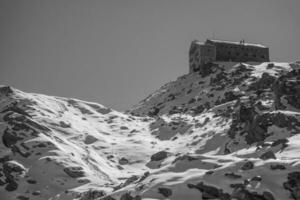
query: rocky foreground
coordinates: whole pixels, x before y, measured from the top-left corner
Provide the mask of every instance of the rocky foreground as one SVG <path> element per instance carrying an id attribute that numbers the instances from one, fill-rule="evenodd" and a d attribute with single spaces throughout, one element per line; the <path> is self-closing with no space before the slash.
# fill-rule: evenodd
<path id="1" fill-rule="evenodd" d="M 0 132 L 2 140 L 0 146 L 0 199 L 9 200 L 76 200 L 114 200 L 165 199 L 180 200 L 184 199 L 257 200 L 275 200 L 300 199 L 300 76 L 299 63 L 264 63 L 260 64 L 240 63 L 211 63 L 192 73 L 183 76 L 165 85 L 125 113 L 118 112 L 98 104 L 79 100 L 28 93 L 6 86 L 0 87 Z"/>

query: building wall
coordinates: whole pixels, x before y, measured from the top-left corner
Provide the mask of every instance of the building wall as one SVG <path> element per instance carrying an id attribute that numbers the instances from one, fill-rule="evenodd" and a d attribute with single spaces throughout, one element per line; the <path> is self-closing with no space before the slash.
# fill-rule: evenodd
<path id="1" fill-rule="evenodd" d="M 223 61 L 244 62 L 252 62 L 250 61 L 258 62 L 268 62 L 269 60 L 269 50 L 270 49 L 257 46 L 253 46 L 240 44 L 241 45 L 226 43 L 212 42 L 208 40 L 207 39 L 207 43 L 216 46 L 216 60 L 219 61 Z"/>
<path id="2" fill-rule="evenodd" d="M 216 47 L 213 45 L 206 44 L 202 44 L 197 41 L 193 41 L 191 44 L 189 52 L 189 71 L 191 72 L 196 70 L 199 69 L 200 65 L 201 65 L 208 62 L 212 62 L 216 60 Z"/>
<path id="3" fill-rule="evenodd" d="M 216 61 L 216 47 L 213 45 L 209 45 L 205 44 L 207 45 L 200 45 L 200 57 L 201 63 L 204 63 Z"/>

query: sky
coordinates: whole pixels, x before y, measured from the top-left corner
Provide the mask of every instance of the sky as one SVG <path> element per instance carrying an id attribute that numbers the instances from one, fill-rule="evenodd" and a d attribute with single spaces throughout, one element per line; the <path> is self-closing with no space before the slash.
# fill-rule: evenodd
<path id="1" fill-rule="evenodd" d="M 0 0 L 0 84 L 9 85 L 24 91 L 59 96 L 76 98 L 96 102 L 120 111 L 127 110 L 166 83 L 188 72 L 188 52 L 191 41 L 195 39 L 204 40 L 211 38 L 238 41 L 245 38 L 245 42 L 260 43 L 269 46 L 271 61 L 293 62 L 300 59 L 300 21 L 300 0 L 126 0 L 51 0 L 46 1 L 36 0 Z"/>

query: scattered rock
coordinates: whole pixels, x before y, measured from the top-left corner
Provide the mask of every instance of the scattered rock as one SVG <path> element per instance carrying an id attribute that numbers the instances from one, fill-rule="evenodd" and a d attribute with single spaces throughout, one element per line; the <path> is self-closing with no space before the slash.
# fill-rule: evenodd
<path id="1" fill-rule="evenodd" d="M 13 91 L 12 87 L 8 86 L 5 86 L 1 85 L 0 88 L 0 94 L 8 96 L 9 95 L 13 94 L 14 91 Z"/>
<path id="2" fill-rule="evenodd" d="M 276 159 L 276 158 L 275 154 L 271 151 L 268 151 L 264 153 L 260 156 L 260 159 L 265 160 L 272 159 Z"/>
<path id="3" fill-rule="evenodd" d="M 81 194 L 81 198 L 80 196 L 79 200 L 95 200 L 97 198 L 101 197 L 105 195 L 105 192 L 103 191 L 95 190 L 91 189 Z"/>
<path id="4" fill-rule="evenodd" d="M 225 173 L 224 175 L 227 177 L 235 179 L 242 178 L 242 176 L 234 173 L 232 172 L 230 173 Z"/>
<path id="5" fill-rule="evenodd" d="M 138 181 L 139 182 L 140 182 L 146 179 L 150 174 L 151 173 L 147 171 L 147 172 L 144 173 L 143 176 L 142 175 Z"/>
<path id="6" fill-rule="evenodd" d="M 2 138 L 3 144 L 7 147 L 11 147 L 11 146 L 16 144 L 18 141 L 23 139 L 24 138 L 20 137 L 15 133 L 14 132 L 7 129 L 4 132 L 3 136 L 2 134 Z"/>
<path id="7" fill-rule="evenodd" d="M 243 170 L 250 170 L 254 168 L 254 166 L 253 162 L 249 161 L 248 161 L 244 163 L 241 168 Z"/>
<path id="8" fill-rule="evenodd" d="M 98 139 L 91 135 L 87 135 L 84 142 L 86 144 L 91 144 L 97 141 Z"/>
<path id="9" fill-rule="evenodd" d="M 264 196 L 265 200 L 275 200 L 275 198 L 271 192 L 265 191 L 263 193 L 263 198 Z"/>
<path id="10" fill-rule="evenodd" d="M 121 200 L 142 200 L 142 198 L 138 195 L 134 197 L 129 194 L 130 193 L 126 193 L 122 195 L 120 199 Z"/>
<path id="11" fill-rule="evenodd" d="M 283 165 L 279 164 L 272 164 L 270 167 L 270 169 L 275 170 L 284 170 L 287 168 Z"/>
<path id="12" fill-rule="evenodd" d="M 209 170 L 205 172 L 206 175 L 210 175 L 214 173 L 214 171 L 213 170 Z"/>
<path id="13" fill-rule="evenodd" d="M 123 157 L 120 159 L 119 160 L 119 164 L 121 165 L 125 165 L 129 163 L 128 159 L 127 159 Z"/>
<path id="14" fill-rule="evenodd" d="M 298 171 L 293 172 L 289 173 L 287 177 L 287 181 L 283 183 L 283 187 L 287 190 L 289 190 L 291 194 L 291 197 L 295 200 L 300 200 L 300 172 Z"/>
<path id="15" fill-rule="evenodd" d="M 156 107 L 154 107 L 148 112 L 148 116 L 152 117 L 157 116 L 160 111 L 160 109 Z"/>
<path id="16" fill-rule="evenodd" d="M 251 177 L 251 181 L 262 181 L 262 177 L 260 176 L 256 176 L 252 178 Z"/>
<path id="17" fill-rule="evenodd" d="M 38 190 L 31 193 L 35 196 L 37 196 L 41 194 L 41 193 L 42 192 Z"/>
<path id="18" fill-rule="evenodd" d="M 168 154 L 168 152 L 164 151 L 160 151 L 156 153 L 151 156 L 151 161 L 156 161 L 165 160 L 163 159 L 167 158 Z"/>
<path id="19" fill-rule="evenodd" d="M 69 176 L 73 178 L 77 178 L 84 177 L 84 175 L 85 175 L 82 167 L 67 167 L 63 169 L 65 173 L 69 175 Z"/>
<path id="20" fill-rule="evenodd" d="M 26 181 L 30 184 L 36 184 L 37 182 L 37 181 L 32 179 L 29 179 Z"/>
<path id="21" fill-rule="evenodd" d="M 206 185 L 202 182 L 199 183 L 195 185 L 190 183 L 187 185 L 190 189 L 194 188 L 199 190 L 202 194 L 202 199 L 221 199 L 228 200 L 230 199 L 230 195 L 228 193 L 224 193 L 222 189 L 217 188 L 213 186 Z"/>
<path id="22" fill-rule="evenodd" d="M 282 145 L 282 148 L 280 149 L 283 149 L 287 147 L 288 145 L 286 144 L 290 141 L 289 140 L 285 138 L 283 139 L 279 139 L 275 141 L 270 145 L 273 147 L 278 145 Z"/>
<path id="23" fill-rule="evenodd" d="M 128 127 L 124 126 L 121 126 L 120 129 L 123 130 L 128 130 Z"/>
<path id="24" fill-rule="evenodd" d="M 158 193 L 162 194 L 163 196 L 167 198 L 168 197 L 172 195 L 172 190 L 168 188 L 160 187 L 158 189 Z"/>
<path id="25" fill-rule="evenodd" d="M 18 188 L 18 184 L 14 181 L 11 181 L 6 185 L 5 190 L 6 190 L 10 192 L 16 190 Z"/>
<path id="26" fill-rule="evenodd" d="M 16 197 L 18 198 L 16 199 L 21 200 L 30 200 L 30 198 L 22 195 L 20 195 Z"/>
<path id="27" fill-rule="evenodd" d="M 60 121 L 59 124 L 62 128 L 70 128 L 71 126 L 71 124 L 69 123 L 63 122 L 65 121 Z"/>

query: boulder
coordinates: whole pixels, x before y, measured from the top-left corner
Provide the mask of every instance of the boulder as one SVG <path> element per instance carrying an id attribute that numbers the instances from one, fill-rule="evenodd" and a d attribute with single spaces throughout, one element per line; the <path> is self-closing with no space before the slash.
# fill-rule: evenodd
<path id="1" fill-rule="evenodd" d="M 243 170 L 250 170 L 254 168 L 254 166 L 253 162 L 249 161 L 248 161 L 244 163 L 241 168 Z"/>
<path id="2" fill-rule="evenodd" d="M 71 177 L 73 178 L 77 178 L 84 177 L 84 172 L 82 167 L 67 167 L 62 170 Z"/>
<path id="3" fill-rule="evenodd" d="M 164 151 L 160 151 L 156 153 L 151 156 L 151 161 L 156 161 L 165 160 L 163 159 L 167 158 L 168 154 L 168 152 Z"/>
<path id="4" fill-rule="evenodd" d="M 128 159 L 127 159 L 123 157 L 120 159 L 119 160 L 119 164 L 121 165 L 125 165 L 129 163 Z"/>
<path id="5" fill-rule="evenodd" d="M 291 194 L 291 197 L 295 200 L 300 200 L 300 173 L 299 171 L 296 171 L 289 173 L 287 177 L 287 181 L 283 183 L 283 187 L 287 190 L 289 190 Z"/>
<path id="6" fill-rule="evenodd" d="M 271 170 L 285 170 L 286 168 L 284 165 L 280 164 L 272 164 L 270 167 Z"/>
<path id="7" fill-rule="evenodd" d="M 168 197 L 172 195 L 172 190 L 168 188 L 160 187 L 158 189 L 158 193 L 162 194 L 163 196 L 167 198 Z"/>
<path id="8" fill-rule="evenodd" d="M 276 158 L 275 154 L 271 151 L 268 151 L 264 153 L 260 156 L 260 159 L 265 160 L 272 159 L 276 159 Z"/>

